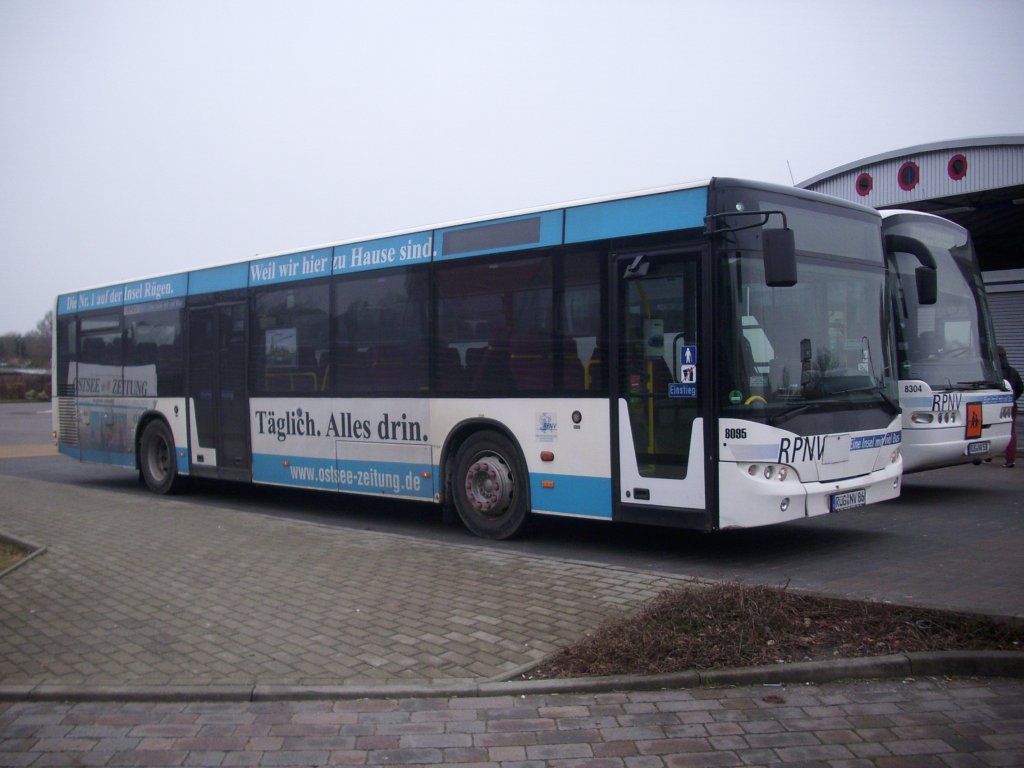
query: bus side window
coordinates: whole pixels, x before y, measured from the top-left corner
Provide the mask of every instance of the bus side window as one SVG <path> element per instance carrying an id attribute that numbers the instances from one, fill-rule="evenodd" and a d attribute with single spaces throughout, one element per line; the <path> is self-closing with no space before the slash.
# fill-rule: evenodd
<path id="1" fill-rule="evenodd" d="M 607 392 L 608 380 L 608 360 L 605 348 L 607 341 L 606 318 L 602 315 L 601 282 L 601 254 L 587 250 L 566 255 L 561 264 L 564 287 L 558 313 L 558 329 L 562 339 L 562 384 L 568 391 Z"/>
<path id="2" fill-rule="evenodd" d="M 422 267 L 405 267 L 343 276 L 336 279 L 333 311 L 334 327 L 333 368 L 336 372 L 332 386 L 335 394 L 422 392 L 428 385 L 428 340 L 427 273 Z"/>
<path id="3" fill-rule="evenodd" d="M 259 394 L 304 392 L 313 393 L 322 391 L 325 378 L 329 375 L 328 361 L 323 353 L 326 348 L 329 331 L 329 286 L 325 280 L 312 285 L 289 284 L 260 291 L 253 297 L 253 314 L 254 320 L 251 351 L 252 391 Z"/>

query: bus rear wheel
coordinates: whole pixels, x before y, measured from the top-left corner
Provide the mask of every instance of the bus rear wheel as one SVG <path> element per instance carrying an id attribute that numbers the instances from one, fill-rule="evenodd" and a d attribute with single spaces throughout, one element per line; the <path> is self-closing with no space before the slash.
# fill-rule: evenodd
<path id="1" fill-rule="evenodd" d="M 143 479 L 150 490 L 160 494 L 170 494 L 179 491 L 183 480 L 178 476 L 173 436 L 169 427 L 164 421 L 157 419 L 148 424 L 144 429 L 140 443 L 139 455 L 140 469 Z"/>
<path id="2" fill-rule="evenodd" d="M 470 436 L 456 452 L 452 486 L 452 494 L 456 511 L 464 524 L 473 534 L 490 539 L 507 539 L 523 531 L 529 514 L 528 474 L 519 452 L 509 439 L 497 432 L 483 431 Z"/>

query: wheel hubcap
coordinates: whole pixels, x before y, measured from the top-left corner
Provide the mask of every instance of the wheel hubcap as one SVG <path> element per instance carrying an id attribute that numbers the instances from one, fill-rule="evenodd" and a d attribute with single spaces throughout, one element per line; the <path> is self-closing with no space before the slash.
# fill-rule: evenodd
<path id="1" fill-rule="evenodd" d="M 480 459 L 469 468 L 465 481 L 466 496 L 475 510 L 487 516 L 495 517 L 505 512 L 511 502 L 513 488 L 512 479 L 504 462 L 494 456 L 487 456 Z"/>

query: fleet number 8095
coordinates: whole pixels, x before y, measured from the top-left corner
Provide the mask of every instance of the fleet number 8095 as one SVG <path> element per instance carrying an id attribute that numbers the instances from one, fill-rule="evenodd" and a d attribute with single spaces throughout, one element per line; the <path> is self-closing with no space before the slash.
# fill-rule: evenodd
<path id="1" fill-rule="evenodd" d="M 747 432 L 746 428 L 727 428 L 724 430 L 726 439 L 747 439 Z"/>

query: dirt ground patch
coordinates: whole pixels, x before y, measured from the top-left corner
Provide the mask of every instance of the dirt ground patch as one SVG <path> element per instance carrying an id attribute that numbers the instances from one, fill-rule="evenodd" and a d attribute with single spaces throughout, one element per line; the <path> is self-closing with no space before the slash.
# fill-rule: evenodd
<path id="1" fill-rule="evenodd" d="M 638 613 L 609 622 L 523 676 L 528 679 L 633 674 L 653 674 L 922 651 L 983 650 L 1024 650 L 1024 625 L 962 614 L 894 605 L 797 594 L 786 589 L 736 584 L 696 585 L 669 591 L 648 602 Z"/>
<path id="2" fill-rule="evenodd" d="M 0 573 L 14 565 L 28 555 L 29 551 L 22 547 L 0 537 Z"/>

